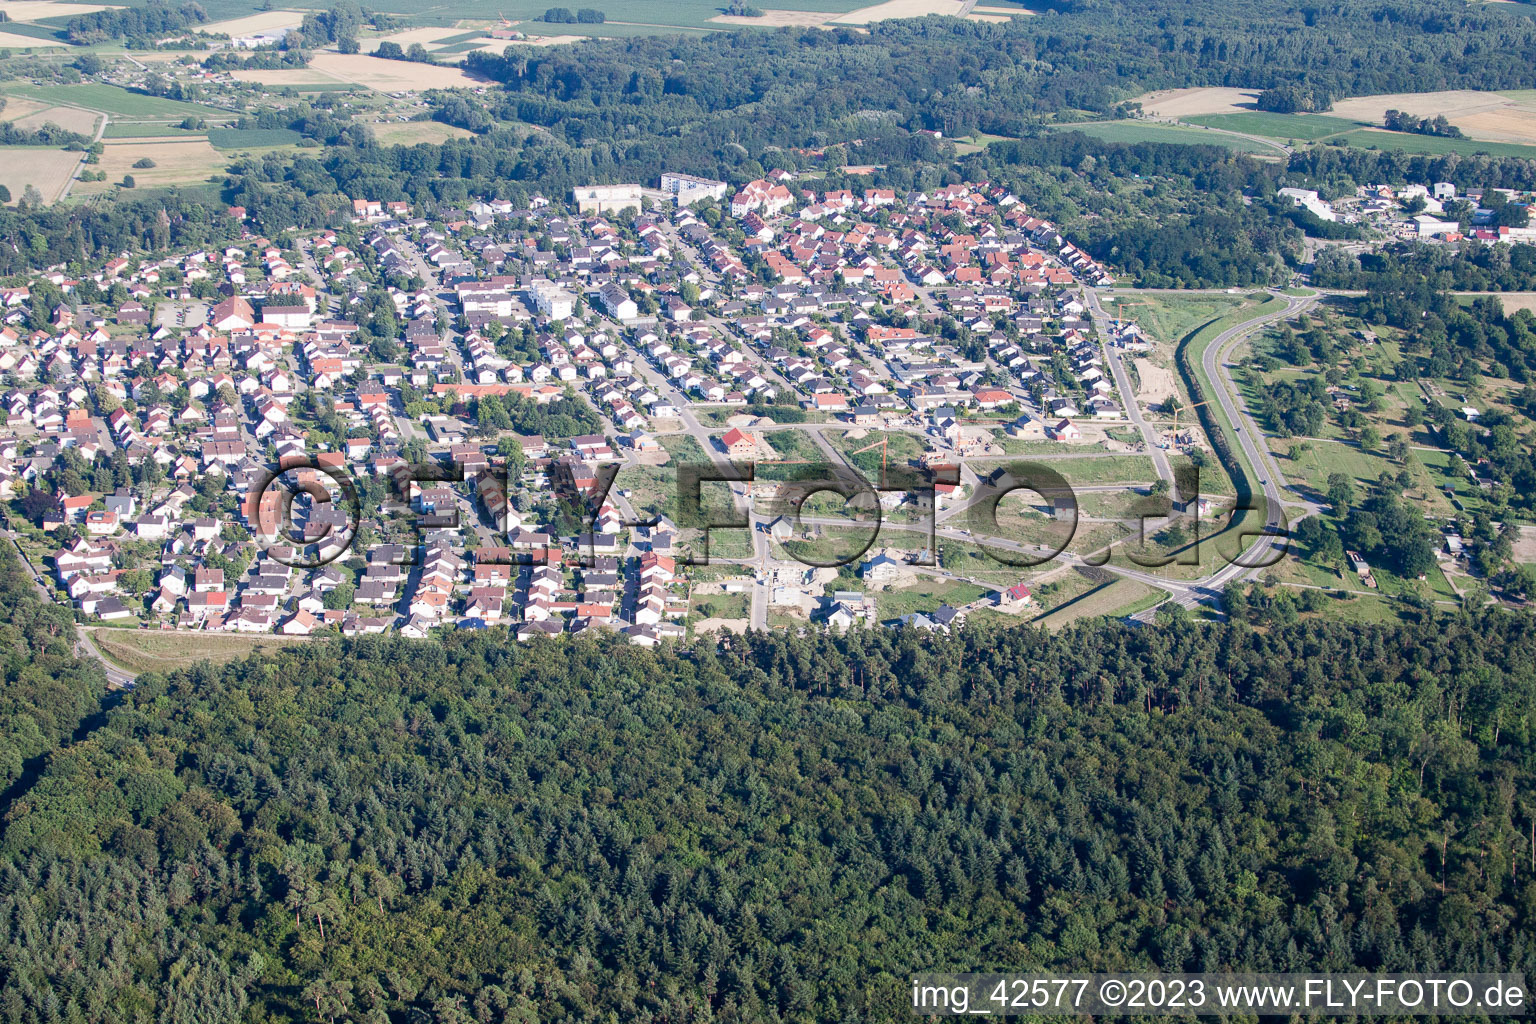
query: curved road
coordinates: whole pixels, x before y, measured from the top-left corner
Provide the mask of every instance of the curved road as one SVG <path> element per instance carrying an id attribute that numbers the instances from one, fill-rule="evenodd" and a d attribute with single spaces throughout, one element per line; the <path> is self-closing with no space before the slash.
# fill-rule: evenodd
<path id="1" fill-rule="evenodd" d="M 75 656 L 94 658 L 101 663 L 110 688 L 132 688 L 137 675 L 119 668 L 106 658 L 95 644 L 88 630 L 76 625 L 74 649 Z M 10 541 L 43 601 L 53 604 L 54 596 L 42 581 L 42 577 L 30 561 L 20 546 L 14 533 L 7 530 L 4 535 Z"/>
<path id="2" fill-rule="evenodd" d="M 1263 435 L 1240 396 L 1227 357 L 1233 347 L 1259 329 L 1312 308 L 1323 295 L 1291 296 L 1270 292 L 1285 303 L 1282 309 L 1260 314 L 1223 331 L 1202 352 L 1202 370 L 1227 421 L 1236 428 L 1236 445 L 1264 500 L 1265 534 L 1256 537 L 1240 559 L 1222 566 L 1207 577 L 1183 582 L 1168 581 L 1149 573 L 1108 565 L 1109 570 L 1170 590 L 1176 603 L 1189 607 L 1212 600 L 1227 585 L 1252 576 L 1274 559 L 1276 549 L 1283 555 L 1287 546 L 1284 531 L 1289 521 L 1284 513 L 1287 506 L 1298 507 L 1303 517 L 1316 511 L 1316 505 L 1285 498 L 1281 489 L 1282 474 L 1263 440 Z M 1102 314 L 1095 291 L 1088 291 L 1092 308 Z M 1135 616 L 1143 621 L 1151 620 L 1153 609 Z"/>

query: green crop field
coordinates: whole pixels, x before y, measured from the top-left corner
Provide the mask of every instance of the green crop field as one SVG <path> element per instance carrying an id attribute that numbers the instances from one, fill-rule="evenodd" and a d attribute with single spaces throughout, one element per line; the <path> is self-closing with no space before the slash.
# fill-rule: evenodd
<path id="1" fill-rule="evenodd" d="M 1240 112 L 1202 115 L 1182 118 L 1185 123 L 1279 139 L 1316 140 L 1359 128 L 1358 122 L 1341 118 L 1310 114 L 1283 114 L 1267 112 Z"/>
<path id="2" fill-rule="evenodd" d="M 1061 126 L 1058 130 L 1080 132 L 1106 141 L 1120 143 L 1163 143 L 1187 145 L 1212 145 L 1240 152 L 1263 153 L 1278 153 L 1278 148 L 1253 141 L 1189 126 L 1124 120 Z"/>
<path id="3" fill-rule="evenodd" d="M 53 103 L 71 105 L 104 112 L 114 117 L 179 119 L 184 117 L 215 118 L 229 117 L 228 113 L 210 107 L 131 92 L 117 86 L 95 83 L 72 85 L 38 85 L 27 83 L 7 83 L 2 90 L 7 94 Z"/>
<path id="4" fill-rule="evenodd" d="M 227 150 L 272 147 L 297 144 L 303 138 L 298 132 L 288 129 L 248 129 L 219 128 L 208 131 L 208 142 L 216 148 Z"/>
<path id="5" fill-rule="evenodd" d="M 1352 146 L 1387 150 L 1398 149 L 1411 153 L 1434 155 L 1456 154 L 1468 156 L 1483 153 L 1498 157 L 1515 157 L 1536 159 L 1536 146 L 1479 141 L 1470 139 L 1456 139 L 1368 129 L 1358 129 L 1338 137 Z"/>

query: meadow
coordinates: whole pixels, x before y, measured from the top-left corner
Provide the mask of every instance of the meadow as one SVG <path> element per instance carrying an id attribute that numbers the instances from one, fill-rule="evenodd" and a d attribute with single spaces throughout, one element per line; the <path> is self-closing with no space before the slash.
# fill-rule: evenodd
<path id="1" fill-rule="evenodd" d="M 1159 143 L 1218 146 L 1239 152 L 1262 154 L 1279 152 L 1279 147 L 1195 127 L 1129 120 L 1094 122 L 1059 126 L 1058 130 L 1077 131 L 1106 141 L 1120 143 Z"/>

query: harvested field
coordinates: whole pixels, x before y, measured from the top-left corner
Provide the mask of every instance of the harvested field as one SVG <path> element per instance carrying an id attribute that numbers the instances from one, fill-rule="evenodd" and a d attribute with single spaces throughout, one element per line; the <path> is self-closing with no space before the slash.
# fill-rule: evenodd
<path id="1" fill-rule="evenodd" d="M 350 84 L 338 78 L 317 71 L 311 68 L 284 70 L 244 70 L 231 72 L 232 76 L 238 80 L 271 86 L 340 85 Z"/>
<path id="2" fill-rule="evenodd" d="M 42 106 L 41 110 L 13 116 L 12 107 L 18 105 L 16 100 L 6 107 L 3 119 L 14 123 L 18 128 L 37 129 L 48 123 L 52 123 L 64 129 L 88 136 L 95 134 L 99 115 L 93 112 L 74 107 L 34 105 Z"/>
<path id="3" fill-rule="evenodd" d="M 770 28 L 793 27 L 819 27 L 838 16 L 834 13 L 774 9 L 764 10 L 763 17 L 749 17 L 726 15 L 719 15 L 709 18 L 710 22 L 731 25 Z"/>
<path id="4" fill-rule="evenodd" d="M 70 45 L 60 40 L 50 40 L 0 31 L 0 48 L 21 49 L 51 47 L 65 47 Z"/>
<path id="5" fill-rule="evenodd" d="M 310 69 L 339 80 L 383 91 L 411 91 L 438 88 L 460 88 L 485 84 L 484 80 L 465 72 L 459 68 L 385 59 L 361 54 L 322 53 L 313 56 Z"/>
<path id="6" fill-rule="evenodd" d="M 427 47 L 434 43 L 462 33 L 457 28 L 433 26 L 410 29 L 364 41 L 367 51 L 371 53 L 376 49 L 378 44 L 386 41 L 396 43 L 404 49 L 417 42 Z"/>
<path id="7" fill-rule="evenodd" d="M 1536 313 L 1536 292 L 1486 292 L 1480 293 L 1472 292 L 1470 293 L 1458 293 L 1457 298 L 1469 300 L 1486 295 L 1497 297 L 1502 303 L 1506 316 L 1523 309 Z"/>
<path id="8" fill-rule="evenodd" d="M 302 23 L 304 12 L 277 10 L 256 13 L 244 17 L 217 22 L 201 26 L 202 31 L 227 34 L 233 37 L 248 35 L 288 27 L 299 27 Z"/>
<path id="9" fill-rule="evenodd" d="M 81 158 L 81 154 L 56 149 L 24 147 L 2 147 L 0 151 L 0 181 L 11 193 L 14 201 L 19 200 L 28 185 L 35 185 L 49 204 L 56 201 L 63 189 L 70 180 Z"/>
<path id="10" fill-rule="evenodd" d="M 998 14 L 982 13 L 973 11 L 963 16 L 967 20 L 991 23 L 1005 23 L 1011 21 L 1013 16 L 1010 14 Z"/>
<path id="11" fill-rule="evenodd" d="M 1421 117 L 1432 117 L 1443 114 L 1449 118 L 1458 113 L 1471 113 L 1511 105 L 1512 101 L 1497 93 L 1468 90 L 1449 90 L 1436 92 L 1375 95 L 1336 100 L 1328 112 L 1337 116 L 1373 123 L 1382 123 L 1386 109 L 1396 109 Z"/>
<path id="12" fill-rule="evenodd" d="M 32 22 L 42 18 L 63 16 L 67 17 L 92 13 L 99 11 L 120 9 L 123 5 L 82 4 L 55 2 L 51 0 L 7 0 L 0 7 L 11 21 Z"/>
<path id="13" fill-rule="evenodd" d="M 1149 92 L 1133 101 L 1140 103 L 1144 112 L 1154 116 L 1175 118 L 1196 115 L 1252 110 L 1258 95 L 1258 91 L 1227 88 L 1202 87 Z"/>
<path id="14" fill-rule="evenodd" d="M 138 188 L 200 183 L 224 171 L 231 161 L 230 156 L 219 152 L 204 138 L 166 137 L 105 142 L 102 158 L 94 169 L 105 171 L 108 181 L 95 183 L 80 183 L 79 192 L 108 191 L 126 175 L 133 177 Z M 152 168 L 135 168 L 133 164 L 145 156 L 157 164 Z"/>
<path id="15" fill-rule="evenodd" d="M 965 12 L 965 4 L 956 0 L 888 0 L 886 2 L 863 8 L 835 17 L 835 23 L 842 24 L 861 25 L 885 20 L 907 18 L 918 18 L 930 15 L 944 15 L 957 16 Z"/>
<path id="16" fill-rule="evenodd" d="M 1466 135 L 1475 139 L 1500 142 L 1536 144 L 1536 109 L 1524 106 L 1513 106 L 1496 110 L 1468 114 L 1460 114 L 1447 118 Z"/>

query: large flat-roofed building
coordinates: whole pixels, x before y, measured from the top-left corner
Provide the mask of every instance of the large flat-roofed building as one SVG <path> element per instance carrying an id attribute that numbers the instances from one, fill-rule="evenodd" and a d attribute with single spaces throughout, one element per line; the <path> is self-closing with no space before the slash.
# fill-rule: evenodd
<path id="1" fill-rule="evenodd" d="M 627 208 L 632 208 L 638 212 L 641 208 L 642 186 L 635 184 L 619 184 L 615 185 L 590 185 L 573 189 L 573 198 L 579 212 L 583 214 L 608 214 L 617 213 Z"/>
<path id="2" fill-rule="evenodd" d="M 538 312 L 553 321 L 559 321 L 570 317 L 574 313 L 575 295 L 553 282 L 540 279 L 529 284 L 528 290 Z"/>
<path id="3" fill-rule="evenodd" d="M 678 206 L 686 206 L 706 198 L 723 199 L 727 188 L 727 183 L 678 172 L 664 172 L 660 179 L 660 190 L 675 195 Z"/>

